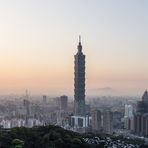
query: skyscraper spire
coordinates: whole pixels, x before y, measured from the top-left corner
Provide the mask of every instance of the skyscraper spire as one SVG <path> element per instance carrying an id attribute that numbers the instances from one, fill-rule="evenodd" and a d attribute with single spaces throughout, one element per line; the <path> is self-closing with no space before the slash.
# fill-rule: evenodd
<path id="1" fill-rule="evenodd" d="M 82 48 L 81 41 L 81 36 L 79 34 L 79 43 L 77 49 L 78 47 L 78 52 L 82 52 Z"/>
<path id="2" fill-rule="evenodd" d="M 81 35 L 79 35 L 79 43 L 81 43 Z"/>

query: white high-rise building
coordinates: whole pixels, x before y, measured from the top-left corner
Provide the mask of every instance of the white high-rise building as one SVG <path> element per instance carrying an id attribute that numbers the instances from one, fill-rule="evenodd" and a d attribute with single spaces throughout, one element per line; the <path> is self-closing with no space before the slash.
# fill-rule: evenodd
<path id="1" fill-rule="evenodd" d="M 129 117 L 129 118 L 133 117 L 133 106 L 131 105 L 127 105 L 126 103 L 125 108 L 125 112 L 124 117 Z"/>

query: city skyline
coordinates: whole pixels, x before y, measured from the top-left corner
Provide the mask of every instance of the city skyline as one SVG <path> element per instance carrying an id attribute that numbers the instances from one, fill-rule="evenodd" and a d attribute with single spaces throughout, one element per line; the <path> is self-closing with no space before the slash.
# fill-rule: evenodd
<path id="1" fill-rule="evenodd" d="M 73 96 L 73 66 L 73 56 L 75 53 L 75 46 L 77 43 L 77 38 L 80 33 L 82 36 L 82 43 L 87 57 L 86 68 L 87 66 L 86 77 L 86 95 L 141 95 L 142 91 L 148 88 L 148 69 L 147 62 L 148 46 L 147 42 L 148 38 L 147 33 L 148 20 L 147 16 L 148 10 L 148 3 L 146 0 L 142 1 L 135 0 L 127 1 L 99 1 L 95 0 L 91 1 L 78 0 L 72 1 L 62 0 L 64 1 L 46 1 L 42 2 L 38 0 L 29 0 L 23 1 L 15 0 L 12 2 L 11 0 L 0 1 L 0 16 L 1 20 L 0 29 L 0 68 L 0 82 L 0 94 L 21 93 L 26 89 L 33 93 L 38 93 L 56 95 L 67 94 Z"/>

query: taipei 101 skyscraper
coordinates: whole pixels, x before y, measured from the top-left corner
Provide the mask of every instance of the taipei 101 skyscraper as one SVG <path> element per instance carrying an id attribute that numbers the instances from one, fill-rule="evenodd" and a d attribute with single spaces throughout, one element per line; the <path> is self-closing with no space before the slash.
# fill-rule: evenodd
<path id="1" fill-rule="evenodd" d="M 74 65 L 75 63 L 74 70 L 74 115 L 77 116 L 85 116 L 85 56 L 82 51 L 81 38 L 79 35 L 79 43 L 77 49 L 78 47 L 78 50 L 75 56 L 73 57 L 75 58 Z"/>

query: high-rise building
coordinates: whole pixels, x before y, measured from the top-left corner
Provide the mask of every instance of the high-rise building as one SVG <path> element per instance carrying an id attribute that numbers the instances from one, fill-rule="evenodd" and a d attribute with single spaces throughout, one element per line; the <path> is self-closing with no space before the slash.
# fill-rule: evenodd
<path id="1" fill-rule="evenodd" d="M 142 100 L 137 102 L 137 106 L 136 110 L 137 108 L 135 115 L 134 113 L 133 122 L 133 126 L 132 131 L 136 134 L 142 136 L 147 136 L 148 134 L 148 91 L 146 90 L 143 95 L 142 98 Z"/>
<path id="2" fill-rule="evenodd" d="M 60 97 L 60 108 L 61 110 L 65 110 L 66 111 L 67 110 L 68 98 L 68 97 L 64 95 Z"/>
<path id="3" fill-rule="evenodd" d="M 43 95 L 43 104 L 45 105 L 47 102 L 47 96 L 45 95 Z"/>
<path id="4" fill-rule="evenodd" d="M 77 54 L 73 57 L 75 58 L 74 65 L 75 63 L 74 70 L 74 113 L 77 117 L 77 115 L 84 116 L 85 116 L 85 56 L 82 51 L 81 39 L 79 35 L 79 43 L 77 49 L 78 47 L 78 51 Z"/>
<path id="5" fill-rule="evenodd" d="M 113 130 L 113 113 L 110 111 L 104 111 L 103 114 L 103 132 L 108 134 L 112 134 Z"/>
<path id="6" fill-rule="evenodd" d="M 64 95 L 61 96 L 54 99 L 55 103 L 59 110 L 62 110 L 67 111 L 68 103 L 68 96 Z"/>
<path id="7" fill-rule="evenodd" d="M 146 90 L 143 95 L 142 98 L 142 100 L 137 102 L 137 112 L 140 113 L 148 113 L 148 91 Z"/>
<path id="8" fill-rule="evenodd" d="M 125 110 L 124 117 L 133 117 L 133 107 L 134 106 L 130 105 L 125 104 Z"/>
<path id="9" fill-rule="evenodd" d="M 74 62 L 74 116 L 71 116 L 71 125 L 73 129 L 72 129 L 73 131 L 82 132 L 86 132 L 89 128 L 89 124 L 91 120 L 91 119 L 88 114 L 86 117 L 85 104 L 85 56 L 82 51 L 81 39 L 79 35 L 79 43 L 77 48 L 79 49 L 74 57 L 75 61 Z M 86 112 L 90 112 L 89 110 Z"/>
<path id="10" fill-rule="evenodd" d="M 24 99 L 23 101 L 25 109 L 26 109 L 26 114 L 27 116 L 31 115 L 31 110 L 30 101 Z"/>
<path id="11" fill-rule="evenodd" d="M 133 106 L 131 105 L 127 105 L 126 103 L 125 107 L 124 120 L 124 125 L 125 129 L 131 130 L 133 126 L 132 125 L 133 121 L 132 123 L 133 119 Z"/>
<path id="12" fill-rule="evenodd" d="M 101 123 L 101 119 L 102 121 L 101 116 L 101 111 L 97 110 L 93 110 L 91 113 L 91 117 L 92 117 L 91 123 L 92 131 L 95 132 L 100 132 L 101 130 L 101 125 L 102 127 Z"/>

